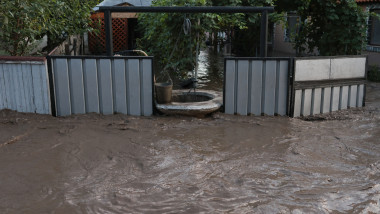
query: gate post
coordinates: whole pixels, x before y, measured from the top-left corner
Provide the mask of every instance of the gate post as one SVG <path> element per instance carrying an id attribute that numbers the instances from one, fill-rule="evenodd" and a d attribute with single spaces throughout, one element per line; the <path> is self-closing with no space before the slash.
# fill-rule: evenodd
<path id="1" fill-rule="evenodd" d="M 56 117 L 57 116 L 56 109 L 56 105 L 55 88 L 54 75 L 53 70 L 52 59 L 50 55 L 49 54 L 46 58 L 47 62 L 48 80 L 50 92 L 50 102 L 51 112 L 52 116 Z"/>
<path id="2" fill-rule="evenodd" d="M 113 56 L 113 43 L 112 26 L 112 18 L 110 10 L 106 10 L 104 13 L 105 22 L 106 40 L 106 46 L 107 56 Z"/>
<path id="3" fill-rule="evenodd" d="M 260 30 L 261 28 L 260 37 L 260 57 L 267 57 L 267 48 L 268 30 L 268 12 L 269 11 L 265 10 L 262 12 L 261 19 L 261 25 Z"/>

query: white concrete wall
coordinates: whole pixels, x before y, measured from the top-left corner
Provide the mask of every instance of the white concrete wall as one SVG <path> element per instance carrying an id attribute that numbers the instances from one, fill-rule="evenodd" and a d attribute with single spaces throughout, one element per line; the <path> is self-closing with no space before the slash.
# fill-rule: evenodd
<path id="1" fill-rule="evenodd" d="M 350 84 L 340 85 L 338 84 L 327 87 L 315 87 L 311 89 L 300 89 L 295 91 L 294 104 L 294 117 L 316 115 L 316 114 L 327 113 L 354 107 L 362 107 L 364 102 L 364 94 L 365 84 Z M 312 82 L 336 80 L 364 79 L 366 74 L 366 57 L 362 56 L 352 57 L 311 58 L 295 59 L 295 72 L 294 76 L 295 82 L 303 82 L 314 81 Z"/>
<path id="2" fill-rule="evenodd" d="M 295 81 L 312 81 L 331 80 L 342 79 L 361 78 L 365 78 L 366 61 L 366 57 L 362 56 L 357 57 L 345 57 L 337 58 L 339 57 L 329 58 L 318 58 L 314 59 L 310 58 L 304 59 L 295 59 Z"/>
<path id="3" fill-rule="evenodd" d="M 20 112 L 46 114 L 51 114 L 50 103 L 50 96 L 46 61 L 0 61 L 0 110 L 5 109 L 10 109 Z"/>

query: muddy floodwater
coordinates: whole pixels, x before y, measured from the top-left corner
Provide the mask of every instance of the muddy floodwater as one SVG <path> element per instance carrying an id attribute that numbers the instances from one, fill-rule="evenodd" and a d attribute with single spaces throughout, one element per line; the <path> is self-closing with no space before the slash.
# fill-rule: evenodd
<path id="1" fill-rule="evenodd" d="M 64 118 L 0 111 L 0 213 L 202 213 L 380 213 L 380 83 L 370 83 L 367 89 L 367 106 L 363 109 L 353 109 L 304 120 L 284 117 L 262 117 L 226 115 L 219 113 L 207 118 L 173 117 L 157 116 L 147 117 L 84 115 Z"/>

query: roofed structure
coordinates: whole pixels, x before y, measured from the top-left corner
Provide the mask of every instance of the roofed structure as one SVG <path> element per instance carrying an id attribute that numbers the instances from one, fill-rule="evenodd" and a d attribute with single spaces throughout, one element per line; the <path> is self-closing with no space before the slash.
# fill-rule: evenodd
<path id="1" fill-rule="evenodd" d="M 357 3 L 373 3 L 380 2 L 380 0 L 356 0 Z"/>
<path id="2" fill-rule="evenodd" d="M 95 11 L 99 10 L 99 7 L 104 6 L 115 6 L 124 4 L 128 4 L 132 6 L 151 6 L 152 4 L 152 0 L 105 0 L 99 4 L 95 7 L 92 9 Z"/>

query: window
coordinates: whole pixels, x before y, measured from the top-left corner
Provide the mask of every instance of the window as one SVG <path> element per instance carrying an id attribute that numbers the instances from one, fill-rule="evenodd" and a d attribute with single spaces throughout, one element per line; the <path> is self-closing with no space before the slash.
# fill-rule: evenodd
<path id="1" fill-rule="evenodd" d="M 369 21 L 368 34 L 369 38 L 368 39 L 368 43 L 371 45 L 380 45 L 380 22 L 379 18 L 375 17 L 371 17 Z M 370 11 L 376 13 L 380 15 L 380 9 Z"/>
<path id="2" fill-rule="evenodd" d="M 287 25 L 285 29 L 284 36 L 284 40 L 287 42 L 291 42 L 293 37 L 298 33 L 300 22 L 300 17 L 295 14 L 288 14 L 287 19 Z"/>

